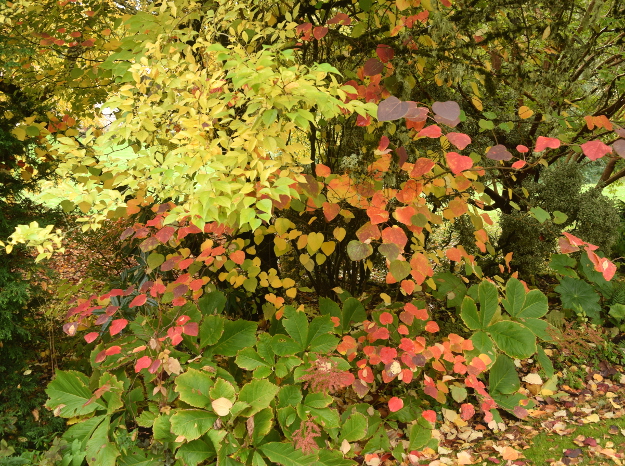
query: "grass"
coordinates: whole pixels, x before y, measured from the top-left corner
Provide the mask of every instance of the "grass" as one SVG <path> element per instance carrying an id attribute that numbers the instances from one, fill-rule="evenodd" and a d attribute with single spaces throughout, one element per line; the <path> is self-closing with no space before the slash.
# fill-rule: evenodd
<path id="1" fill-rule="evenodd" d="M 534 437 L 530 442 L 531 447 L 523 452 L 530 464 L 539 465 L 549 465 L 557 461 L 562 461 L 567 458 L 571 460 L 571 464 L 590 465 L 622 464 L 613 462 L 609 455 L 612 451 L 619 454 L 625 451 L 625 418 L 603 418 L 598 422 L 581 425 L 567 424 L 565 428 L 560 430 L 561 434 L 554 432 L 543 432 Z"/>

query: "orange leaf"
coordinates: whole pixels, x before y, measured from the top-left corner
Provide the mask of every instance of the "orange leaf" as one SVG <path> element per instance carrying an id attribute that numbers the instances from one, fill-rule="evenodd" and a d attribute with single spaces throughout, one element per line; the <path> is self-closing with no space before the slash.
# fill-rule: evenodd
<path id="1" fill-rule="evenodd" d="M 388 401 L 389 411 L 394 412 L 396 412 L 403 408 L 404 405 L 403 400 L 397 397 L 393 397 Z"/>
<path id="2" fill-rule="evenodd" d="M 339 204 L 324 202 L 322 208 L 323 206 L 323 209 L 324 215 L 327 221 L 328 222 L 332 221 L 339 213 L 341 209 Z"/>
<path id="3" fill-rule="evenodd" d="M 147 296 L 146 294 L 142 294 L 137 296 L 133 299 L 129 305 L 129 308 L 131 308 L 144 305 L 147 300 Z"/>
<path id="4" fill-rule="evenodd" d="M 419 158 L 414 165 L 414 167 L 410 175 L 412 178 L 416 178 L 421 177 L 425 174 L 431 171 L 435 164 L 431 159 L 425 158 Z"/>
<path id="5" fill-rule="evenodd" d="M 395 226 L 385 228 L 382 232 L 382 237 L 383 243 L 389 243 L 396 244 L 402 251 L 407 243 L 408 239 L 404 231 L 399 226 L 393 225 Z"/>
<path id="6" fill-rule="evenodd" d="M 439 325 L 434 321 L 430 321 L 426 324 L 425 329 L 426 331 L 430 333 L 435 333 L 439 331 L 440 329 Z"/>
<path id="7" fill-rule="evenodd" d="M 234 262 L 239 265 L 243 264 L 243 263 L 245 259 L 245 252 L 241 250 L 234 252 L 230 254 L 230 259 Z"/>
<path id="8" fill-rule="evenodd" d="M 331 169 L 327 166 L 323 164 L 316 164 L 315 168 L 315 172 L 317 176 L 324 177 L 329 177 L 331 173 Z"/>
<path id="9" fill-rule="evenodd" d="M 385 209 L 372 206 L 368 208 L 366 212 L 370 219 L 372 224 L 374 225 L 386 222 L 389 218 L 389 212 Z"/>
<path id="10" fill-rule="evenodd" d="M 446 157 L 447 163 L 451 170 L 454 175 L 456 175 L 464 171 L 469 169 L 473 166 L 473 162 L 471 158 L 467 156 L 463 156 L 455 152 L 447 152 Z"/>
<path id="11" fill-rule="evenodd" d="M 111 322 L 110 328 L 110 332 L 111 336 L 115 335 L 119 333 L 127 326 L 128 322 L 126 319 L 116 319 Z"/>

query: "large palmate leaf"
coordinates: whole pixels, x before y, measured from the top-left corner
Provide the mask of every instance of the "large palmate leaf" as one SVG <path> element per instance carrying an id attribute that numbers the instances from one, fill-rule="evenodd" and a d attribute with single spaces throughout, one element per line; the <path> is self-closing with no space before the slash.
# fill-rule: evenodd
<path id="1" fill-rule="evenodd" d="M 563 277 L 559 285 L 554 290 L 560 294 L 563 308 L 572 310 L 576 312 L 582 313 L 594 320 L 598 320 L 601 309 L 599 303 L 600 297 L 591 285 L 580 279 L 576 279 L 569 277 Z"/>
<path id="2" fill-rule="evenodd" d="M 204 348 L 209 345 L 213 345 L 217 343 L 223 334 L 226 320 L 223 317 L 215 315 L 209 315 L 204 318 L 199 332 L 200 340 L 200 347 Z"/>
<path id="3" fill-rule="evenodd" d="M 49 399 L 46 403 L 47 407 L 53 409 L 59 408 L 59 415 L 68 418 L 87 414 L 99 409 L 107 409 L 102 399 L 95 399 L 91 402 L 92 394 L 88 387 L 89 379 L 83 374 L 76 371 L 61 371 L 57 370 L 54 380 L 49 384 L 46 390 Z"/>
<path id="4" fill-rule="evenodd" d="M 367 318 L 365 310 L 363 304 L 358 300 L 351 297 L 347 298 L 343 304 L 341 319 L 342 328 L 343 332 L 348 331 L 351 327 L 351 322 L 362 322 Z"/>
<path id="5" fill-rule="evenodd" d="M 433 276 L 433 279 L 436 284 L 436 289 L 431 292 L 438 299 L 447 301 L 447 307 L 459 307 L 462 303 L 467 291 L 466 285 L 464 283 L 458 276 L 449 272 L 442 273 L 438 273 Z"/>
<path id="6" fill-rule="evenodd" d="M 519 280 L 513 278 L 508 281 L 506 288 L 506 299 L 502 300 L 503 306 L 510 315 L 516 318 L 539 318 L 545 315 L 548 311 L 548 303 L 547 298 L 543 293 L 538 290 L 532 290 L 527 294 L 525 288 Z"/>
<path id="7" fill-rule="evenodd" d="M 298 343 L 301 352 L 306 348 L 308 341 L 308 335 L 309 329 L 308 318 L 304 312 L 300 312 L 290 306 L 286 306 L 284 313 L 285 318 L 281 321 L 287 333 Z"/>
<path id="8" fill-rule="evenodd" d="M 159 466 L 164 464 L 162 456 L 157 455 L 139 448 L 132 448 L 127 451 L 123 452 L 117 461 L 117 466 Z"/>
<path id="9" fill-rule="evenodd" d="M 528 358 L 536 352 L 536 337 L 530 330 L 518 323 L 510 321 L 500 321 L 488 327 L 487 330 L 497 345 L 503 352 L 512 357 L 521 359 Z"/>
<path id="10" fill-rule="evenodd" d="M 352 442 L 360 440 L 365 437 L 368 429 L 368 424 L 365 416 L 356 412 L 349 417 L 342 426 L 339 441 L 346 440 Z"/>
<path id="11" fill-rule="evenodd" d="M 497 357 L 494 365 L 491 367 L 489 375 L 489 389 L 491 393 L 496 392 L 504 394 L 511 394 L 517 391 L 520 387 L 520 381 L 513 361 L 507 356 L 502 354 Z"/>
<path id="12" fill-rule="evenodd" d="M 86 448 L 86 459 L 89 466 L 115 466 L 116 460 L 120 453 L 115 443 L 110 442 L 108 434 L 110 418 L 106 418 L 97 428 L 93 433 L 92 437 L 87 441 Z"/>
<path id="13" fill-rule="evenodd" d="M 478 287 L 478 298 L 480 306 L 480 310 L 479 317 L 482 330 L 483 329 L 489 326 L 499 307 L 499 294 L 496 286 L 489 281 L 483 280 Z"/>

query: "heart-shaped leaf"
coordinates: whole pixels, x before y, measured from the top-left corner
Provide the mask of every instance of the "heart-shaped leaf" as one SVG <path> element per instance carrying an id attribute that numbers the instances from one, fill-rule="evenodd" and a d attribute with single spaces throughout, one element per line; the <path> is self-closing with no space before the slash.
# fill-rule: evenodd
<path id="1" fill-rule="evenodd" d="M 368 257 L 373 253 L 373 249 L 370 244 L 366 244 L 356 240 L 353 240 L 348 243 L 347 250 L 348 255 L 352 261 L 356 261 L 363 260 Z"/>
<path id="2" fill-rule="evenodd" d="M 364 72 L 365 76 L 373 76 L 379 74 L 384 70 L 384 66 L 382 62 L 375 58 L 371 58 L 365 62 L 364 68 Z"/>
<path id="3" fill-rule="evenodd" d="M 504 145 L 499 144 L 490 148 L 486 154 L 486 157 L 493 160 L 500 160 L 507 161 L 511 160 L 513 156 L 507 149 Z"/>
<path id="4" fill-rule="evenodd" d="M 473 162 L 470 157 L 461 155 L 455 152 L 447 152 L 446 157 L 447 163 L 451 170 L 454 175 L 458 174 L 465 170 L 469 169 L 473 166 Z"/>
<path id="5" fill-rule="evenodd" d="M 403 117 L 407 114 L 409 107 L 409 103 L 400 101 L 397 97 L 390 96 L 379 104 L 378 109 L 377 117 L 379 121 L 390 121 L 398 119 Z"/>

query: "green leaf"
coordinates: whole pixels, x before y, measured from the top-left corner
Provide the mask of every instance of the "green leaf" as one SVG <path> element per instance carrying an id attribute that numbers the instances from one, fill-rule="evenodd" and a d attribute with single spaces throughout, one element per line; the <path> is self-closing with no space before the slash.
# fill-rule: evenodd
<path id="1" fill-rule="evenodd" d="M 567 276 L 574 278 L 577 278 L 577 273 L 573 270 L 577 264 L 576 260 L 565 254 L 552 254 L 551 259 L 549 265 L 553 270 L 562 275 Z"/>
<path id="2" fill-rule="evenodd" d="M 85 375 L 77 371 L 61 371 L 57 370 L 54 380 L 50 383 L 45 391 L 49 398 L 45 406 L 52 409 L 62 406 L 58 414 L 62 417 L 69 418 L 87 414 L 99 409 L 106 409 L 102 399 L 99 399 L 89 402 L 92 397 L 92 392 L 88 389 L 89 380 Z"/>
<path id="3" fill-rule="evenodd" d="M 124 391 L 124 385 L 123 381 L 118 381 L 116 376 L 110 373 L 106 372 L 100 377 L 99 385 L 100 387 L 109 386 L 108 390 L 102 395 L 102 399 L 107 405 L 107 413 L 111 414 L 124 406 L 124 402 L 122 400 L 122 395 Z"/>
<path id="4" fill-rule="evenodd" d="M 352 460 L 344 457 L 339 451 L 335 451 L 327 449 L 323 449 L 318 451 L 318 460 L 310 466 L 355 466 L 359 464 Z"/>
<path id="5" fill-rule="evenodd" d="M 108 433 L 110 420 L 108 416 L 97 428 L 94 432 L 91 438 L 86 445 L 86 457 L 87 463 L 91 466 L 115 466 L 116 460 L 120 453 L 115 444 L 109 441 Z"/>
<path id="6" fill-rule="evenodd" d="M 258 447 L 269 460 L 275 463 L 285 466 L 309 466 L 317 459 L 317 455 L 306 455 L 299 450 L 296 450 L 291 444 L 287 443 L 272 442 Z"/>
<path id="7" fill-rule="evenodd" d="M 345 422 L 342 427 L 339 442 L 346 439 L 348 442 L 352 442 L 360 440 L 365 437 L 368 427 L 367 419 L 362 414 L 355 412 Z"/>
<path id="8" fill-rule="evenodd" d="M 211 401 L 209 397 L 209 390 L 213 385 L 213 381 L 211 377 L 208 373 L 191 368 L 190 367 L 187 371 L 177 376 L 175 380 L 175 391 L 180 394 L 180 400 L 196 408 L 206 408 L 210 406 Z"/>
<path id="9" fill-rule="evenodd" d="M 301 402 L 303 398 L 300 387 L 295 385 L 286 385 L 280 388 L 278 395 L 278 408 L 282 408 L 288 406 L 295 406 Z"/>
<path id="10" fill-rule="evenodd" d="M 341 320 L 342 327 L 343 333 L 351 329 L 351 323 L 354 322 L 360 323 L 367 319 L 365 310 L 363 304 L 358 300 L 352 297 L 349 297 L 344 301 L 343 306 Z"/>
<path id="11" fill-rule="evenodd" d="M 467 291 L 466 285 L 464 283 L 457 275 L 449 272 L 442 273 L 438 273 L 433 276 L 433 279 L 437 287 L 436 290 L 432 290 L 432 294 L 439 300 L 446 300 L 447 307 L 457 307 L 461 306 Z"/>
<path id="12" fill-rule="evenodd" d="M 283 356 L 294 355 L 302 351 L 303 351 L 302 346 L 292 338 L 286 335 L 282 334 L 276 334 L 272 339 L 272 348 L 275 354 L 279 356 Z"/>
<path id="13" fill-rule="evenodd" d="M 363 260 L 370 256 L 373 252 L 373 247 L 369 244 L 363 243 L 357 240 L 353 240 L 348 243 L 347 248 L 347 252 L 350 259 L 354 261 L 358 261 Z"/>
<path id="14" fill-rule="evenodd" d="M 100 416 L 95 416 L 70 426 L 61 437 L 69 443 L 71 443 L 75 440 L 78 440 L 82 445 L 84 450 L 87 441 L 91 438 L 93 433 L 103 420 L 110 419 L 110 416 L 104 415 Z"/>
<path id="15" fill-rule="evenodd" d="M 453 399 L 457 402 L 460 403 L 466 399 L 468 395 L 467 389 L 461 386 L 452 385 L 449 387 Z"/>
<path id="16" fill-rule="evenodd" d="M 177 436 L 183 436 L 188 442 L 199 438 L 212 428 L 214 423 L 218 417 L 214 414 L 205 410 L 193 409 L 179 409 L 170 417 L 171 427 L 171 431 Z"/>
<path id="17" fill-rule="evenodd" d="M 214 386 L 208 391 L 212 400 L 215 400 L 221 398 L 226 398 L 234 403 L 236 397 L 236 393 L 235 389 L 231 383 L 219 377 L 215 382 Z"/>
<path id="18" fill-rule="evenodd" d="M 461 312 L 461 317 L 466 326 L 471 330 L 475 330 L 482 329 L 482 326 L 475 302 L 471 297 L 465 296 L 462 303 Z"/>
<path id="19" fill-rule="evenodd" d="M 257 445 L 261 442 L 270 431 L 273 425 L 273 408 L 265 408 L 254 415 L 254 427 L 252 435 L 252 444 Z"/>
<path id="20" fill-rule="evenodd" d="M 176 439 L 177 435 L 173 434 L 171 428 L 171 414 L 163 414 L 159 416 L 154 420 L 152 431 L 153 430 L 154 439 L 165 443 L 168 442 L 172 442 Z"/>
<path id="21" fill-rule="evenodd" d="M 300 312 L 288 305 L 285 309 L 284 316 L 282 323 L 287 333 L 298 343 L 301 352 L 307 347 L 309 327 L 308 324 L 308 318 L 304 312 Z"/>
<path id="22" fill-rule="evenodd" d="M 553 214 L 553 223 L 558 224 L 562 224 L 566 222 L 568 218 L 568 217 L 565 213 L 558 211 L 554 211 Z"/>
<path id="23" fill-rule="evenodd" d="M 243 411 L 243 415 L 247 416 L 251 416 L 268 406 L 275 397 L 279 390 L 279 387 L 264 379 L 254 380 L 243 386 L 239 394 L 239 400 L 249 404 L 249 408 Z"/>
<path id="24" fill-rule="evenodd" d="M 195 466 L 200 463 L 209 458 L 216 457 L 216 452 L 212 443 L 213 442 L 204 442 L 203 440 L 197 439 L 181 446 L 176 453 L 175 458 L 183 461 L 186 466 Z"/>
<path id="25" fill-rule="evenodd" d="M 126 452 L 122 452 L 122 455 L 118 459 L 117 466 L 158 466 L 163 464 L 162 458 L 140 448 L 131 448 Z"/>
<path id="26" fill-rule="evenodd" d="M 340 319 L 342 317 L 340 308 L 338 304 L 332 300 L 324 297 L 319 297 L 319 310 L 322 315 L 328 315 L 332 317 L 336 317 Z"/>
<path id="27" fill-rule="evenodd" d="M 559 285 L 554 290 L 560 294 L 563 308 L 572 310 L 590 317 L 594 320 L 598 320 L 601 309 L 599 303 L 600 298 L 592 286 L 583 280 L 567 277 L 563 277 Z"/>
<path id="28" fill-rule="evenodd" d="M 279 359 L 276 363 L 275 368 L 275 373 L 277 377 L 282 378 L 286 378 L 291 372 L 294 368 L 302 364 L 303 362 L 301 359 L 295 356 L 288 356 Z"/>
<path id="29" fill-rule="evenodd" d="M 334 325 L 329 315 L 323 315 L 325 316 L 315 317 L 310 324 L 308 332 L 308 338 L 306 348 L 312 345 L 314 341 L 320 337 L 326 336 L 333 332 Z M 321 351 L 310 350 L 317 353 Z"/>
<path id="30" fill-rule="evenodd" d="M 309 348 L 308 348 L 311 352 L 323 354 L 332 352 L 337 346 L 339 342 L 338 338 L 333 335 L 329 334 L 324 334 L 316 337 L 311 343 Z"/>
<path id="31" fill-rule="evenodd" d="M 513 361 L 508 356 L 501 354 L 497 358 L 489 373 L 489 391 L 492 393 L 497 392 L 505 394 L 511 394 L 516 392 L 520 387 L 520 381 Z"/>
<path id="32" fill-rule="evenodd" d="M 214 347 L 208 348 L 211 355 L 235 356 L 242 348 L 253 346 L 256 342 L 256 335 L 257 323 L 243 320 L 226 321 L 224 327 L 224 331 L 221 337 Z"/>
<path id="33" fill-rule="evenodd" d="M 260 367 L 272 367 L 272 363 L 267 361 L 260 356 L 253 348 L 249 347 L 243 349 L 238 352 L 235 362 L 240 368 L 250 371 L 252 371 Z"/>
<path id="34" fill-rule="evenodd" d="M 503 352 L 512 357 L 520 359 L 528 358 L 536 352 L 536 337 L 532 332 L 518 323 L 510 321 L 500 321 L 487 328 L 487 330 L 497 345 Z"/>
<path id="35" fill-rule="evenodd" d="M 495 126 L 493 122 L 488 120 L 480 119 L 478 122 L 478 124 L 481 130 L 493 130 Z"/>
<path id="36" fill-rule="evenodd" d="M 222 316 L 210 315 L 204 318 L 199 332 L 200 340 L 200 347 L 204 348 L 207 346 L 217 344 L 223 333 L 226 320 Z"/>
<path id="37" fill-rule="evenodd" d="M 389 270 L 393 277 L 398 282 L 404 279 L 410 275 L 411 271 L 411 267 L 409 263 L 405 261 L 393 260 L 390 264 Z"/>
<path id="38" fill-rule="evenodd" d="M 530 209 L 530 212 L 541 224 L 550 219 L 550 214 L 546 211 L 543 209 L 539 207 L 534 207 Z"/>
<path id="39" fill-rule="evenodd" d="M 419 418 L 416 423 L 411 426 L 408 438 L 410 443 L 409 448 L 410 451 L 423 449 L 432 438 L 432 428 L 430 427 L 428 422 L 421 418 Z"/>
<path id="40" fill-rule="evenodd" d="M 506 299 L 502 300 L 502 304 L 508 313 L 513 316 L 517 316 L 523 308 L 525 301 L 525 297 L 526 293 L 523 284 L 517 279 L 511 277 L 506 286 Z"/>
<path id="41" fill-rule="evenodd" d="M 605 279 L 602 273 L 595 270 L 594 265 L 590 260 L 587 253 L 585 251 L 580 258 L 580 263 L 583 274 L 590 282 L 594 284 L 599 291 L 605 298 L 609 298 L 614 291 L 614 286 L 612 282 L 605 280 Z"/>
<path id="42" fill-rule="evenodd" d="M 539 345 L 537 351 L 537 359 L 540 365 L 545 372 L 548 379 L 551 379 L 555 373 L 553 365 L 551 361 L 545 352 L 543 348 Z"/>
<path id="43" fill-rule="evenodd" d="M 537 337 L 544 341 L 553 341 L 553 333 L 552 331 L 550 335 L 550 329 L 553 331 L 553 327 L 546 321 L 541 319 L 531 318 L 524 319 L 519 319 L 519 323 L 520 323 L 526 327 Z"/>
<path id="44" fill-rule="evenodd" d="M 219 314 L 223 312 L 227 300 L 224 294 L 220 291 L 214 291 L 203 295 L 198 301 L 198 305 L 203 315 Z"/>
<path id="45" fill-rule="evenodd" d="M 480 304 L 480 310 L 479 317 L 481 325 L 480 329 L 484 329 L 489 326 L 498 309 L 499 297 L 497 287 L 492 283 L 484 279 L 478 286 L 478 300 Z"/>
<path id="46" fill-rule="evenodd" d="M 539 290 L 531 290 L 525 297 L 525 302 L 521 311 L 514 317 L 521 318 L 540 318 L 547 314 L 548 310 L 548 301 L 546 295 Z"/>
<path id="47" fill-rule="evenodd" d="M 625 319 L 625 305 L 617 303 L 610 306 L 609 315 L 619 322 Z"/>

